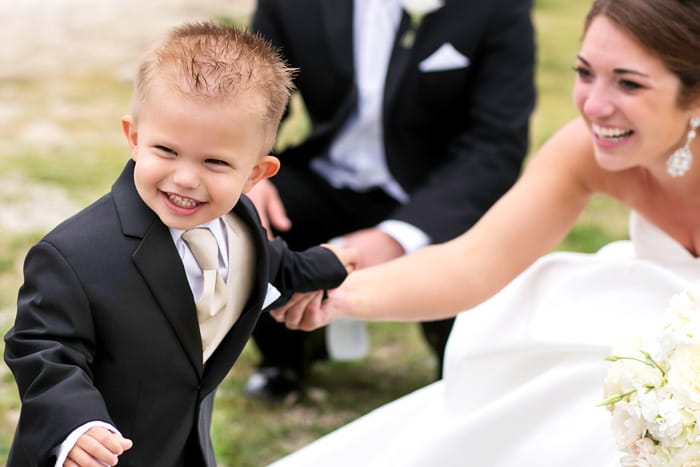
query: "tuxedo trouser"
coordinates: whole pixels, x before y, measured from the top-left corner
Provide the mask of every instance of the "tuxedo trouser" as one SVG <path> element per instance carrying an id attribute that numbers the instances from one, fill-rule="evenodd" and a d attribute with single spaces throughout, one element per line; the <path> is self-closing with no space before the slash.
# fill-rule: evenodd
<path id="1" fill-rule="evenodd" d="M 363 193 L 347 189 L 336 189 L 312 172 L 283 164 L 283 168 L 271 180 L 276 187 L 293 227 L 287 232 L 273 232 L 285 240 L 292 250 L 303 250 L 356 230 L 372 227 L 389 217 L 400 204 L 381 189 L 373 189 Z M 326 358 L 324 327 L 311 333 L 289 330 L 283 325 L 273 320 L 268 314 L 263 312 L 253 333 L 253 339 L 262 357 L 261 367 L 270 366 L 290 368 L 303 375 L 313 360 Z M 437 377 L 441 377 L 444 350 L 454 319 L 447 319 L 421 323 L 423 334 L 438 360 Z"/>

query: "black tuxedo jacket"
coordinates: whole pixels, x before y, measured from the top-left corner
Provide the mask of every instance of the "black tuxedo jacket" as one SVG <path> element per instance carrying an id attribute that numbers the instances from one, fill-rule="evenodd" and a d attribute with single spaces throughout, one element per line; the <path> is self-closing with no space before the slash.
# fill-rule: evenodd
<path id="1" fill-rule="evenodd" d="M 391 217 L 418 226 L 437 242 L 454 237 L 473 224 L 516 180 L 527 151 L 529 117 L 534 106 L 535 94 L 533 81 L 535 52 L 530 0 L 445 0 L 443 7 L 423 19 L 412 47 L 404 48 L 400 40 L 411 22 L 404 12 L 395 41 L 386 79 L 383 106 L 384 141 L 388 166 L 392 174 L 411 197 L 410 203 L 399 208 Z M 252 27 L 279 47 L 291 66 L 299 69 L 295 82 L 303 98 L 311 123 L 311 132 L 304 142 L 279 154 L 284 166 L 308 167 L 309 159 L 327 153 L 330 144 L 357 104 L 353 56 L 353 0 L 259 0 Z M 447 42 L 471 61 L 467 67 L 440 71 L 420 71 L 419 64 Z"/>
<path id="2" fill-rule="evenodd" d="M 168 229 L 139 197 L 133 183 L 133 161 L 129 163 L 108 194 L 56 228 L 29 251 L 25 263 L 25 280 L 20 290 L 16 323 L 6 335 L 5 359 L 15 375 L 23 405 L 8 463 L 11 467 L 52 465 L 51 453 L 73 429 L 91 420 L 102 420 L 112 424 L 135 443 L 132 449 L 120 456 L 119 466 L 215 466 L 209 431 L 214 391 L 240 354 L 260 314 L 269 281 L 288 298 L 294 290 L 312 290 L 337 286 L 347 273 L 332 252 L 317 247 L 300 254 L 288 251 L 282 241 L 268 242 L 251 202 L 243 197 L 233 210 L 252 228 L 257 254 L 254 289 L 243 313 L 204 367 L 201 342 L 194 302 L 181 261 Z"/>

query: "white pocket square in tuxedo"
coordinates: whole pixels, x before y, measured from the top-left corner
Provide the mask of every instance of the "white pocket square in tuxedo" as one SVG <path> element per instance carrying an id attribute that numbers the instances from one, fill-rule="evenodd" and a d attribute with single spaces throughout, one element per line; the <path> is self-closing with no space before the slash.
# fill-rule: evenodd
<path id="1" fill-rule="evenodd" d="M 267 288 L 266 294 L 262 308 L 265 309 L 280 297 L 281 293 L 272 284 L 268 283 Z"/>
<path id="2" fill-rule="evenodd" d="M 470 64 L 469 58 L 461 53 L 450 43 L 445 43 L 441 46 L 430 55 L 419 63 L 419 70 L 423 72 L 427 72 L 444 71 L 465 68 Z"/>

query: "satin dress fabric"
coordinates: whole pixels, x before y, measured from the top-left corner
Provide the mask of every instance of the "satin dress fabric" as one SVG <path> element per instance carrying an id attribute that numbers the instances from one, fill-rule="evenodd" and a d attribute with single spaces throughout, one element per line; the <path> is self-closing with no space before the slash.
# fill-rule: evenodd
<path id="1" fill-rule="evenodd" d="M 595 405 L 603 399 L 602 387 L 609 363 L 603 359 L 610 354 L 612 346 L 624 335 L 653 324 L 662 317 L 673 295 L 700 281 L 700 259 L 692 256 L 684 247 L 633 211 L 630 217 L 630 240 L 613 242 L 594 254 L 555 252 L 542 257 L 494 297 L 458 316 L 447 346 L 443 379 L 379 408 L 271 465 L 275 467 L 314 466 L 400 466 L 579 467 L 619 467 L 619 458 L 612 433 L 610 412 Z"/>

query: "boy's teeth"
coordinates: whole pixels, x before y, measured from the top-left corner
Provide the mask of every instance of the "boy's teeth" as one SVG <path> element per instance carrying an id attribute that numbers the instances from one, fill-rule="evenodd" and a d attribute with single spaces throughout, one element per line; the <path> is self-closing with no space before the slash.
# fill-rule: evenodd
<path id="1" fill-rule="evenodd" d="M 175 204 L 181 207 L 188 208 L 193 208 L 199 204 L 198 202 L 192 199 L 183 197 L 175 194 L 169 193 L 168 196 L 169 200 Z"/>

